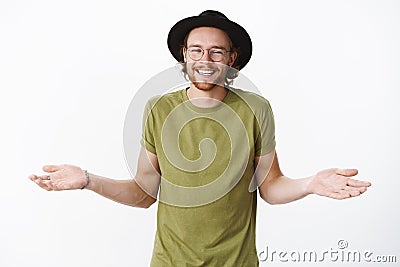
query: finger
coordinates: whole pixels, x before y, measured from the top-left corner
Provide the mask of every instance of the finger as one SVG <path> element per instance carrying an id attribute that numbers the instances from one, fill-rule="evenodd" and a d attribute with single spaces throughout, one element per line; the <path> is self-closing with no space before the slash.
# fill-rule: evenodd
<path id="1" fill-rule="evenodd" d="M 358 188 L 347 186 L 345 190 L 344 189 L 342 193 L 345 195 L 348 194 L 351 196 L 349 197 L 355 197 L 360 195 L 366 191 L 368 189 L 365 187 L 356 187 Z"/>
<path id="2" fill-rule="evenodd" d="M 344 184 L 338 185 L 336 186 L 331 188 L 332 191 L 336 193 L 339 193 L 346 189 L 348 187 L 347 185 L 343 183 Z"/>
<path id="3" fill-rule="evenodd" d="M 50 175 L 36 175 L 36 179 L 45 180 L 50 180 Z"/>
<path id="4" fill-rule="evenodd" d="M 348 187 L 346 190 L 351 197 L 359 196 L 361 193 L 359 189 L 358 188 Z"/>
<path id="5" fill-rule="evenodd" d="M 357 180 L 353 179 L 348 179 L 347 184 L 348 185 L 354 187 L 368 187 L 372 184 L 370 182 Z"/>
<path id="6" fill-rule="evenodd" d="M 330 194 L 329 193 L 329 197 L 340 200 L 352 197 L 354 197 L 358 196 L 367 191 L 367 187 L 356 187 L 358 188 L 347 186 L 343 189 L 338 191 L 335 191 Z"/>
<path id="7" fill-rule="evenodd" d="M 32 174 L 33 175 L 28 176 L 28 178 L 34 182 L 36 182 L 38 180 L 49 180 L 50 178 L 50 176 L 48 175 L 40 176 Z"/>
<path id="8" fill-rule="evenodd" d="M 336 199 L 341 200 L 348 198 L 352 197 L 350 196 L 352 195 L 348 192 L 344 190 L 339 191 L 341 192 L 334 192 L 329 195 L 329 197 Z"/>
<path id="9" fill-rule="evenodd" d="M 58 165 L 45 165 L 42 167 L 43 171 L 48 172 L 54 172 L 60 170 L 60 166 Z"/>
<path id="10" fill-rule="evenodd" d="M 353 193 L 357 195 L 359 195 L 367 191 L 367 187 L 356 187 L 358 188 L 353 187 L 349 187 L 349 189 L 347 189 L 352 195 Z"/>
<path id="11" fill-rule="evenodd" d="M 45 180 L 37 179 L 36 178 L 35 182 L 38 186 L 48 191 L 50 191 L 53 189 L 48 185 L 50 184 L 47 184 Z M 49 181 L 47 180 L 47 182 L 51 182 Z"/>
<path id="12" fill-rule="evenodd" d="M 359 190 L 361 194 L 367 191 L 367 187 L 360 187 Z"/>
<path id="13" fill-rule="evenodd" d="M 33 174 L 31 175 L 29 175 L 28 178 L 33 181 L 34 181 L 39 178 L 35 175 Z"/>
<path id="14" fill-rule="evenodd" d="M 338 174 L 344 176 L 354 176 L 358 174 L 358 170 L 356 169 L 336 169 L 336 174 Z"/>
<path id="15" fill-rule="evenodd" d="M 54 182 L 50 180 L 43 180 L 42 182 L 45 186 L 51 190 L 57 191 L 59 190 L 55 183 Z"/>

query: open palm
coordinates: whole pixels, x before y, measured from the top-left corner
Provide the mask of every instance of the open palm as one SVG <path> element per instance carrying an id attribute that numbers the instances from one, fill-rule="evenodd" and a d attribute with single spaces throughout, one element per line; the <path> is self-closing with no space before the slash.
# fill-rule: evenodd
<path id="1" fill-rule="evenodd" d="M 43 170 L 49 174 L 40 176 L 33 174 L 28 177 L 42 188 L 49 191 L 52 190 L 58 191 L 59 190 L 64 190 L 79 189 L 83 187 L 86 183 L 86 177 L 84 171 L 80 168 L 76 166 L 65 164 L 60 165 L 49 165 L 43 166 Z"/>
<path id="2" fill-rule="evenodd" d="M 310 182 L 309 186 L 309 191 L 315 194 L 332 198 L 337 199 L 343 199 L 360 195 L 360 194 L 364 193 L 371 184 L 365 181 L 361 181 L 349 178 L 358 174 L 358 170 L 354 169 L 327 169 L 317 173 Z"/>

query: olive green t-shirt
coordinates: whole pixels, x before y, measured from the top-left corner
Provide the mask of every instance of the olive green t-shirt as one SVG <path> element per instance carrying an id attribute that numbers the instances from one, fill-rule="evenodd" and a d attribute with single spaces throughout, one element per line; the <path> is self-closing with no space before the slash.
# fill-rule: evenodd
<path id="1" fill-rule="evenodd" d="M 187 88 L 152 98 L 147 102 L 144 114 L 141 144 L 149 151 L 157 155 L 161 176 L 158 200 L 157 229 L 151 263 L 151 267 L 169 266 L 258 266 L 258 261 L 255 243 L 256 202 L 257 198 L 256 191 L 250 190 L 253 180 L 255 156 L 264 155 L 273 151 L 275 147 L 274 122 L 271 107 L 266 99 L 254 93 L 230 87 L 223 101 L 210 108 L 200 108 L 189 100 L 186 93 Z"/>

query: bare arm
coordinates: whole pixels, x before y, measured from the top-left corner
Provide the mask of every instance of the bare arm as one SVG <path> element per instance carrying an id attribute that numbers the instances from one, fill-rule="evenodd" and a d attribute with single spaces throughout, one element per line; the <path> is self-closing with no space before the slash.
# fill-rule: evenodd
<path id="1" fill-rule="evenodd" d="M 85 188 L 93 191 L 105 197 L 117 202 L 128 205 L 137 207 L 146 208 L 152 205 L 156 200 L 159 182 L 160 179 L 158 161 L 156 155 L 141 148 L 138 163 L 137 171 L 135 179 L 127 180 L 116 180 L 89 173 L 89 182 Z M 79 189 L 86 185 L 87 179 L 83 170 L 76 166 L 63 164 L 65 165 L 47 165 L 42 168 L 48 175 L 32 175 L 28 177 L 45 190 L 52 191 Z"/>
<path id="2" fill-rule="evenodd" d="M 256 176 L 259 181 L 259 192 L 261 197 L 267 202 L 271 204 L 281 204 L 291 202 L 302 198 L 310 194 L 315 194 L 336 199 L 343 199 L 351 197 L 358 196 L 366 191 L 371 184 L 368 182 L 355 180 L 348 177 L 356 176 L 358 171 L 354 169 L 329 169 L 321 171 L 310 177 L 298 179 L 291 179 L 283 175 L 280 169 L 276 152 L 271 165 L 270 160 L 265 160 L 265 156 L 256 157 L 255 162 L 257 167 L 256 172 Z"/>

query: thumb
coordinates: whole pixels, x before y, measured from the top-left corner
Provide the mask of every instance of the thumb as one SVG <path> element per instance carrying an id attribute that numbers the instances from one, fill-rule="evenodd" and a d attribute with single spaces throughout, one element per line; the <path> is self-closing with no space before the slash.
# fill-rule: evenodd
<path id="1" fill-rule="evenodd" d="M 43 171 L 48 172 L 54 172 L 60 170 L 60 166 L 56 165 L 45 165 L 42 167 Z"/>
<path id="2" fill-rule="evenodd" d="M 337 169 L 336 172 L 336 174 L 345 176 L 349 177 L 347 176 L 354 176 L 358 174 L 358 170 L 356 169 Z"/>

